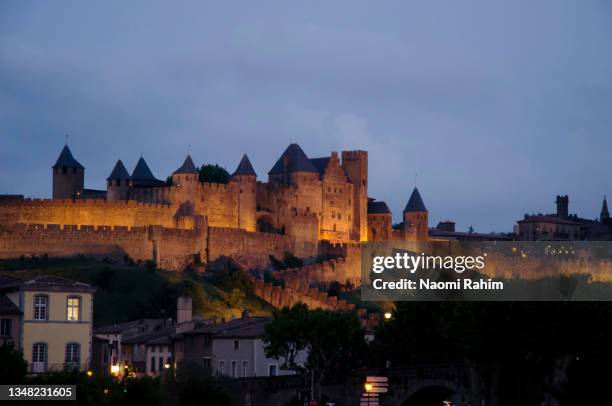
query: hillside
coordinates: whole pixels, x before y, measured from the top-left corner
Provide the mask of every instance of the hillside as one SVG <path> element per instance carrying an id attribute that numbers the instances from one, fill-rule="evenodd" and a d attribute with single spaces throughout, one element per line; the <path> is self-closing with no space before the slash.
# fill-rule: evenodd
<path id="1" fill-rule="evenodd" d="M 0 260 L 0 273 L 20 277 L 29 277 L 39 275 L 56 275 L 87 283 L 97 288 L 94 298 L 94 324 L 98 326 L 146 317 L 175 318 L 176 312 L 176 298 L 184 293 L 193 297 L 194 314 L 206 318 L 214 317 L 227 319 L 233 316 L 239 317 L 242 310 L 247 309 L 254 315 L 270 315 L 272 310 L 271 306 L 253 294 L 250 288 L 229 278 L 220 281 L 218 276 L 207 273 L 200 274 L 193 272 L 173 272 L 155 269 L 151 266 L 145 267 L 111 264 L 83 258 L 59 259 L 49 259 L 45 257 Z"/>

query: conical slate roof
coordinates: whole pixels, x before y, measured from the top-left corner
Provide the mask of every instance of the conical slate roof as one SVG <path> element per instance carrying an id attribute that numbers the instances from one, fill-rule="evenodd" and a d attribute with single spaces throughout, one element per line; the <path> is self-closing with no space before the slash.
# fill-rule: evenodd
<path id="1" fill-rule="evenodd" d="M 73 156 L 68 146 L 66 144 L 62 150 L 53 168 L 63 167 L 74 168 L 84 168 Z"/>
<path id="2" fill-rule="evenodd" d="M 367 207 L 367 214 L 391 214 L 391 212 L 386 203 L 387 202 L 381 201 L 369 201 Z"/>
<path id="3" fill-rule="evenodd" d="M 114 168 L 111 173 L 107 179 L 108 180 L 121 180 L 130 179 L 130 176 L 127 170 L 121 160 L 118 160 Z"/>
<path id="4" fill-rule="evenodd" d="M 318 171 L 304 152 L 297 143 L 291 143 L 269 172 L 268 175 L 296 172 L 311 172 L 318 173 Z"/>
<path id="5" fill-rule="evenodd" d="M 607 202 L 607 200 L 605 196 L 602 204 L 601 217 L 604 218 L 609 218 L 609 212 Z"/>
<path id="6" fill-rule="evenodd" d="M 256 176 L 256 173 L 247 155 L 248 154 L 244 154 L 237 168 L 233 174 L 231 175 L 234 176 Z"/>
<path id="7" fill-rule="evenodd" d="M 187 155 L 187 156 L 184 162 L 181 167 L 174 171 L 174 174 L 190 174 L 195 173 L 197 175 L 198 171 L 190 155 Z"/>
<path id="8" fill-rule="evenodd" d="M 136 180 L 157 180 L 152 173 L 146 162 L 142 156 L 138 161 L 136 166 L 133 171 L 131 177 Z"/>
<path id="9" fill-rule="evenodd" d="M 428 212 L 417 188 L 415 187 L 403 212 Z"/>

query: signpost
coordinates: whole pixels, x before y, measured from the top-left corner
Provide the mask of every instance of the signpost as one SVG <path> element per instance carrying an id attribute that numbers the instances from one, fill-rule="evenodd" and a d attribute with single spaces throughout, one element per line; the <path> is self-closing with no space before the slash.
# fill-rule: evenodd
<path id="1" fill-rule="evenodd" d="M 379 395 L 383 394 L 388 392 L 388 377 L 382 376 L 367 376 L 364 385 L 364 392 L 360 400 L 360 406 L 380 406 L 379 399 Z"/>

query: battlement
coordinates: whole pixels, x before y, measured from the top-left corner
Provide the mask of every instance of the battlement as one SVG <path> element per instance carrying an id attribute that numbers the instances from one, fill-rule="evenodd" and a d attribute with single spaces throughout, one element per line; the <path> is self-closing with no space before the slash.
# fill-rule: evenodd
<path id="1" fill-rule="evenodd" d="M 137 207 L 142 207 L 163 208 L 170 209 L 170 205 L 168 204 L 143 202 L 135 200 L 121 201 L 111 201 L 100 199 L 67 199 L 63 200 L 25 198 L 23 199 L 0 199 L 0 206 L 6 206 L 21 207 L 25 206 L 48 207 L 71 207 L 114 208 Z"/>
<path id="2" fill-rule="evenodd" d="M 216 236 L 223 236 L 240 238 L 244 237 L 251 238 L 261 238 L 266 240 L 271 241 L 275 240 L 281 242 L 285 242 L 288 238 L 284 235 L 280 234 L 257 232 L 249 231 L 242 229 L 238 228 L 222 227 L 216 227 L 213 226 L 209 227 L 210 233 Z"/>
<path id="3" fill-rule="evenodd" d="M 204 191 L 208 190 L 221 191 L 219 190 L 226 191 L 227 191 L 232 187 L 229 182 L 228 184 L 219 183 L 203 182 L 199 182 L 201 187 Z"/>
<path id="4" fill-rule="evenodd" d="M 162 227 L 163 226 L 152 226 L 148 227 L 134 226 L 130 227 L 126 226 L 87 225 L 55 224 L 31 224 L 15 223 L 0 229 L 0 236 L 3 238 L 30 238 L 37 234 L 47 237 L 75 238 L 76 239 L 83 237 L 89 239 L 96 236 L 107 239 L 138 238 L 143 238 L 155 234 L 163 237 L 182 238 L 192 238 L 198 235 L 198 230 L 192 230 Z"/>
<path id="5" fill-rule="evenodd" d="M 298 303 L 303 303 L 313 310 L 318 308 L 327 310 L 348 311 L 354 311 L 356 306 L 334 296 L 330 296 L 327 292 L 320 291 L 316 288 L 300 286 L 290 287 L 275 286 L 273 283 L 250 277 L 255 286 L 255 294 L 278 309 L 286 306 L 290 307 Z"/>
<path id="6" fill-rule="evenodd" d="M 351 150 L 347 151 L 342 151 L 342 158 L 345 159 L 356 159 L 364 157 L 367 158 L 368 156 L 368 152 L 363 150 Z"/>

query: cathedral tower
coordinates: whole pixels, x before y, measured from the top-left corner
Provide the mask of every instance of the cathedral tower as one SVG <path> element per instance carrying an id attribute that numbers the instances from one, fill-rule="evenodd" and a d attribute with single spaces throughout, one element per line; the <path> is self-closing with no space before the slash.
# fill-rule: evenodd
<path id="1" fill-rule="evenodd" d="M 84 172 L 85 168 L 74 158 L 68 146 L 65 145 L 60 154 L 53 168 L 53 199 L 74 199 L 78 198 L 82 195 L 84 187 Z"/>
<path id="2" fill-rule="evenodd" d="M 601 222 L 605 222 L 609 220 L 610 218 L 606 197 L 604 196 L 602 207 L 600 215 L 600 220 Z"/>

